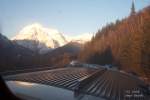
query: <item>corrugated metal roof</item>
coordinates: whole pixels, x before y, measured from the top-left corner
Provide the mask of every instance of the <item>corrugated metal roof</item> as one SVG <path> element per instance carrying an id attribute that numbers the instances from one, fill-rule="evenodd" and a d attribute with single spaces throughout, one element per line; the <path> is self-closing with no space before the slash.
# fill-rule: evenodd
<path id="1" fill-rule="evenodd" d="M 73 90 L 76 96 L 80 96 L 80 94 L 86 94 L 93 95 L 98 97 L 102 97 L 111 100 L 119 100 L 126 99 L 133 100 L 138 98 L 138 100 L 147 100 L 148 97 L 149 99 L 148 93 L 147 95 L 144 91 L 146 90 L 142 87 L 146 87 L 145 86 L 144 82 L 133 76 L 127 75 L 129 74 L 122 73 L 118 71 L 115 71 L 102 68 L 98 69 L 90 68 L 83 68 L 77 67 L 79 68 L 71 67 L 67 67 L 69 68 L 64 68 L 52 70 L 44 71 L 29 73 L 21 74 L 10 76 L 5 77 L 6 80 L 13 80 L 31 82 L 45 84 L 49 85 L 63 88 L 71 90 Z"/>

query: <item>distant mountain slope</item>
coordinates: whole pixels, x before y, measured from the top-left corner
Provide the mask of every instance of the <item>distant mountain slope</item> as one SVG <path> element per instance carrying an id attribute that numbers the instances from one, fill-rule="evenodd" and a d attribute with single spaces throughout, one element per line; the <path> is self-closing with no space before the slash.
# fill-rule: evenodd
<path id="1" fill-rule="evenodd" d="M 75 36 L 65 36 L 66 38 L 69 42 L 76 42 L 81 44 L 85 44 L 87 42 L 91 41 L 91 40 L 94 35 L 95 34 L 89 33 L 85 33 Z"/>
<path id="2" fill-rule="evenodd" d="M 63 67 L 69 63 L 74 59 L 77 59 L 77 57 L 79 53 L 82 48 L 83 44 L 82 46 L 80 43 L 73 42 L 71 42 L 61 47 L 57 48 L 52 51 L 50 51 L 47 53 L 43 55 L 44 56 L 40 58 L 44 61 L 44 62 L 49 64 L 53 66 L 56 66 Z"/>
<path id="3" fill-rule="evenodd" d="M 74 55 L 74 54 L 78 54 L 81 49 L 82 45 L 78 43 L 74 42 L 71 42 L 61 47 L 54 49 L 56 50 L 51 51 L 45 55 L 50 56 L 57 56 L 62 54 L 67 53 Z"/>
<path id="4" fill-rule="evenodd" d="M 17 67 L 18 66 L 31 65 L 33 63 L 32 60 L 33 56 L 35 55 L 34 52 L 33 52 L 30 50 L 14 43 L 13 43 L 4 36 L 1 33 L 0 36 L 0 67 L 1 65 L 0 71 L 8 70 L 9 69 L 13 69 Z"/>
<path id="5" fill-rule="evenodd" d="M 17 44 L 17 43 L 11 41 L 1 34 L 0 35 L 0 73 L 3 72 L 8 71 L 19 70 L 37 68 L 43 66 L 41 67 L 46 67 L 43 65 L 48 65 L 53 67 L 54 66 L 63 67 L 67 64 L 74 58 L 76 58 L 82 46 L 81 44 L 77 43 L 75 43 L 71 42 L 61 47 L 59 47 L 53 50 L 48 52 L 45 54 L 40 55 L 37 53 L 29 49 Z"/>
<path id="6" fill-rule="evenodd" d="M 51 29 L 45 28 L 41 25 L 36 23 L 37 24 L 34 24 L 27 26 L 20 31 L 19 34 L 12 38 L 13 42 L 14 41 L 20 45 L 21 45 L 30 49 L 34 51 L 37 51 L 42 54 L 43 53 L 45 53 L 50 50 L 64 45 L 68 42 L 67 41 L 63 35 L 61 33 L 54 29 Z"/>

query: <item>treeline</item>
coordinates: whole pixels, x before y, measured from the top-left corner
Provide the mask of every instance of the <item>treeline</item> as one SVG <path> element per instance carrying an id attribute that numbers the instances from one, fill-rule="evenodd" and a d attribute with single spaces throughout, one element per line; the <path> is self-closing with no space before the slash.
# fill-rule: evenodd
<path id="1" fill-rule="evenodd" d="M 79 56 L 79 60 L 85 62 L 98 64 L 103 65 L 107 64 L 111 64 L 119 69 L 129 72 L 145 77 L 149 77 L 150 79 L 150 6 L 137 13 L 132 14 L 127 18 L 124 19 L 120 21 L 118 19 L 115 23 L 111 23 L 104 27 L 96 33 L 96 34 L 92 39 L 92 40 L 85 45 L 83 50 L 81 51 Z"/>

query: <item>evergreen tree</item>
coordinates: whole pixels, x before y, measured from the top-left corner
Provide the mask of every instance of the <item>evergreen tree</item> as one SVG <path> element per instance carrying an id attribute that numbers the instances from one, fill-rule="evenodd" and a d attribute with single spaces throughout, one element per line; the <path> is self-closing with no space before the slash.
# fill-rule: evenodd
<path id="1" fill-rule="evenodd" d="M 132 2 L 131 13 L 131 17 L 133 14 L 134 16 L 136 12 L 135 9 L 134 0 Z"/>

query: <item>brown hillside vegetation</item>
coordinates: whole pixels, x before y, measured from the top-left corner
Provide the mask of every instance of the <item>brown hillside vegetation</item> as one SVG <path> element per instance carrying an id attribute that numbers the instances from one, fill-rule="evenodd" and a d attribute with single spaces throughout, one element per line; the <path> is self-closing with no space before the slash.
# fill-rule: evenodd
<path id="1" fill-rule="evenodd" d="M 149 77 L 150 79 L 150 6 L 137 13 L 133 14 L 132 13 L 129 17 L 124 19 L 120 21 L 117 20 L 116 23 L 111 23 L 97 32 L 95 36 L 93 38 L 91 42 L 87 43 L 84 47 L 84 49 L 80 52 L 79 59 L 84 62 L 93 63 L 103 65 L 108 64 L 112 64 L 122 70 L 129 72 L 135 73 L 143 77 Z"/>

